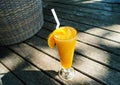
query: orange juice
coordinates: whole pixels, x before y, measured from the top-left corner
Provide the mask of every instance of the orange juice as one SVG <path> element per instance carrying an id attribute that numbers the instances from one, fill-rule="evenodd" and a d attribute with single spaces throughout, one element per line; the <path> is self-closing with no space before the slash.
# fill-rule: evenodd
<path id="1" fill-rule="evenodd" d="M 60 58 L 60 60 L 62 67 L 67 69 L 71 67 L 73 58 L 74 52 L 76 41 L 76 33 L 77 33 L 75 29 L 71 27 L 67 26 L 62 27 L 58 28 L 64 31 L 63 33 L 55 34 L 54 37 L 55 41 L 58 51 Z"/>

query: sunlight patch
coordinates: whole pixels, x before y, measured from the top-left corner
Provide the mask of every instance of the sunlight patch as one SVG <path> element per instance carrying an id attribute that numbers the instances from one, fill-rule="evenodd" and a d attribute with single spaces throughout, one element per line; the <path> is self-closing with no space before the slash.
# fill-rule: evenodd
<path id="1" fill-rule="evenodd" d="M 91 0 L 82 2 L 83 3 L 94 3 L 99 1 L 103 1 L 101 0 Z"/>

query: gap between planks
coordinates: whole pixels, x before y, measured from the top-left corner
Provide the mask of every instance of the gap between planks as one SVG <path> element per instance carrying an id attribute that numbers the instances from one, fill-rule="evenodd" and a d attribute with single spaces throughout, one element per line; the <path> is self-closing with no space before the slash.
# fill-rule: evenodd
<path id="1" fill-rule="evenodd" d="M 43 40 L 39 40 L 39 38 L 38 39 L 36 38 L 36 39 L 31 39 L 31 40 L 27 41 L 30 44 L 33 46 L 35 45 L 35 48 L 39 49 L 39 50 L 42 50 L 45 51 L 46 53 L 50 53 L 51 55 L 55 57 L 56 56 L 56 53 L 51 53 L 56 51 L 55 51 L 51 49 L 52 52 L 50 52 L 50 50 L 48 50 L 47 48 L 42 48 L 42 47 L 36 46 L 40 44 L 44 46 L 45 45 L 45 42 L 43 42 L 44 44 L 40 43 L 41 41 L 43 41 Z M 102 68 L 106 68 L 109 69 L 111 72 L 116 73 L 116 72 L 119 73 L 120 73 L 112 69 L 108 68 L 106 66 L 103 66 L 99 64 L 100 65 L 100 68 L 102 66 Z M 34 42 L 36 40 L 37 42 L 39 42 L 39 43 L 36 43 Z M 119 77 L 120 76 L 115 74 L 116 75 L 116 77 L 118 76 Z M 93 61 L 90 60 L 90 61 L 93 62 Z M 98 64 L 98 63 L 94 62 L 95 63 Z M 85 58 L 85 60 L 87 59 Z M 94 76 L 95 78 L 96 76 Z M 88 73 L 87 74 L 89 75 Z M 99 80 L 97 79 L 99 81 Z M 88 59 L 89 60 L 89 59 Z M 80 70 L 80 69 L 79 69 Z M 82 69 L 81 69 L 82 70 Z M 114 71 L 115 71 L 115 72 Z M 116 80 L 115 81 L 116 81 Z"/>
<path id="2" fill-rule="evenodd" d="M 58 70 L 59 66 L 55 67 L 54 65 L 54 68 L 52 64 L 57 65 L 59 65 L 59 62 L 58 64 L 59 61 L 55 61 L 57 60 L 50 57 L 50 56 L 45 54 L 39 50 L 37 49 L 35 48 L 37 47 L 32 46 L 31 48 L 31 45 L 27 44 L 22 44 L 20 45 L 24 47 L 22 48 L 26 48 L 26 51 L 28 48 L 29 52 L 31 49 L 33 53 L 36 52 L 36 55 L 38 56 L 36 56 L 32 54 L 31 55 L 35 58 L 31 58 L 32 60 L 31 62 L 36 65 L 40 68 L 45 69 L 43 70 L 47 69 L 45 70 L 51 70 L 49 69 L 53 70 L 52 69 L 55 71 Z M 84 76 L 86 75 L 81 74 L 76 71 L 76 75 L 77 74 L 75 78 L 76 79 L 74 79 L 70 81 L 65 81 L 66 83 L 71 85 L 72 84 L 79 82 L 80 83 L 86 83 L 88 82 L 84 82 L 81 80 L 83 75 Z M 41 56 L 42 60 L 39 64 L 38 64 L 35 59 L 34 61 L 33 59 L 36 58 L 39 58 L 37 60 L 39 60 L 40 56 L 40 54 L 44 54 L 43 58 L 44 57 L 43 59 Z M 13 51 L 17 51 L 20 49 L 15 47 L 17 46 L 13 47 L 15 46 L 11 47 L 11 49 L 15 50 Z M 86 76 L 86 77 L 83 77 L 83 81 L 84 79 L 85 78 L 86 79 L 87 78 L 88 80 L 92 80 L 90 78 Z M 48 65 L 46 61 L 45 63 L 46 57 L 48 61 L 53 62 L 51 63 L 47 62 L 49 63 Z M 61 81 L 58 76 L 54 78 L 58 80 Z M 18 53 L 23 56 L 25 55 L 19 52 Z M 44 64 L 42 67 L 40 64 L 41 62 L 43 64 L 44 62 Z M 95 83 L 95 81 L 93 79 L 92 81 Z M 98 85 L 100 84 L 101 85 L 101 84 L 96 82 Z M 77 81 L 79 79 L 82 81 Z M 53 63 L 58 62 L 56 64 Z M 50 75 L 52 76 L 54 75 L 51 75 L 51 72 Z M 76 81 L 78 82 L 73 82 Z M 103 84 L 105 83 L 101 83 Z"/>
<path id="3" fill-rule="evenodd" d="M 48 31 L 44 29 L 40 31 L 45 31 L 40 34 L 39 32 L 36 36 L 43 39 L 44 39 L 47 43 L 46 38 L 48 35 L 50 31 L 48 33 Z M 78 40 L 78 42 L 84 45 L 86 44 L 86 47 L 88 44 L 88 47 L 92 47 L 93 49 L 93 46 L 96 51 L 97 49 L 99 53 L 99 50 L 101 54 L 102 50 L 103 50 L 103 54 L 107 54 L 105 53 L 109 51 L 104 52 L 106 50 L 101 49 L 97 47 L 83 42 Z M 94 59 L 92 56 L 92 58 L 88 57 L 86 57 L 91 59 L 95 61 L 96 61 L 101 64 L 101 63 L 106 66 L 111 67 L 106 63 L 105 62 L 98 60 L 100 61 L 96 60 L 98 58 Z M 117 71 L 120 71 L 119 69 L 116 69 L 116 67 L 112 66 L 111 68 Z M 82 53 L 76 50 L 76 52 L 80 53 L 79 54 L 83 55 L 85 54 L 81 54 Z M 107 53 L 111 55 L 112 53 L 111 52 Z M 116 55 L 112 55 L 115 56 L 116 58 Z M 87 54 L 86 54 L 87 56 L 89 55 Z M 119 68 L 119 66 L 117 67 Z M 78 47 L 78 46 L 77 45 L 77 47 Z M 118 59 L 118 58 L 117 57 L 117 59 Z"/>

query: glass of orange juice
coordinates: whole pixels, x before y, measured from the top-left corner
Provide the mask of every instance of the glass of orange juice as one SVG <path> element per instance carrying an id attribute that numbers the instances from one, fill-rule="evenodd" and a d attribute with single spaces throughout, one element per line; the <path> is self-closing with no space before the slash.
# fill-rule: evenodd
<path id="1" fill-rule="evenodd" d="M 61 68 L 58 73 L 59 73 L 60 78 L 61 78 L 65 80 L 69 80 L 73 78 L 74 76 L 74 69 L 71 67 L 72 65 L 73 58 L 74 52 L 76 41 L 76 36 L 77 32 L 73 27 L 67 26 L 62 26 L 64 27 L 60 27 L 54 31 L 53 30 L 52 34 L 48 37 L 55 42 L 51 44 L 50 41 L 51 43 L 50 39 L 48 39 L 48 43 L 49 47 L 51 46 L 49 44 L 53 45 L 51 47 L 54 46 L 55 43 L 60 57 L 60 62 L 62 67 Z"/>

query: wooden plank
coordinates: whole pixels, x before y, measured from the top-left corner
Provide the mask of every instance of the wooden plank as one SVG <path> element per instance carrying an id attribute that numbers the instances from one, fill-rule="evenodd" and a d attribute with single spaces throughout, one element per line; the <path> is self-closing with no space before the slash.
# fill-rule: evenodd
<path id="1" fill-rule="evenodd" d="M 87 15 L 91 17 L 94 16 L 94 17 L 99 19 L 105 17 L 105 18 L 107 21 L 106 17 L 109 17 L 111 20 L 112 18 L 113 17 L 113 19 L 116 15 L 117 16 L 119 17 L 120 13 L 109 11 L 104 10 L 100 10 L 88 7 L 86 7 L 79 5 L 80 6 L 76 5 L 74 5 L 70 4 L 72 5 L 61 3 L 63 4 L 57 3 L 48 3 L 48 5 L 44 8 L 48 8 L 48 9 L 52 7 L 54 7 L 56 9 L 57 7 L 57 11 L 59 9 L 60 10 L 61 8 L 61 12 L 62 11 L 66 10 L 64 11 L 70 13 L 68 12 L 70 9 L 71 14 L 78 15 L 80 16 L 81 12 L 85 14 L 87 14 L 87 13 L 91 15 Z M 120 5 L 119 4 L 115 6 L 116 7 L 111 6 L 111 9 L 120 8 Z M 100 17 L 95 17 L 94 15 L 98 16 Z M 110 16 L 112 16 L 111 18 Z M 101 7 L 102 9 L 102 6 Z"/>
<path id="2" fill-rule="evenodd" d="M 0 62 L 0 85 L 17 85 L 15 84 L 20 85 L 24 85 L 24 83 L 20 80 L 12 73 Z M 4 58 L 5 55 L 9 55 L 9 52 L 6 51 L 5 47 L 0 47 L 0 60 Z"/>
<path id="3" fill-rule="evenodd" d="M 9 71 L 7 68 L 0 63 L 0 85 L 17 85 L 15 84 L 20 85 L 24 85 L 24 83 L 23 83 L 10 72 Z"/>
<path id="4" fill-rule="evenodd" d="M 55 7 L 53 6 L 48 6 L 48 8 L 55 8 L 58 16 L 64 18 L 74 21 L 79 22 L 81 21 L 88 24 L 98 26 L 102 26 L 100 25 L 105 26 L 109 26 L 111 24 L 118 22 L 119 24 L 119 21 L 117 19 L 113 18 L 114 16 L 113 17 L 110 13 L 106 12 L 107 13 L 103 12 L 95 12 L 95 10 L 92 10 L 94 11 L 87 9 L 89 10 L 83 9 L 80 10 L 85 10 L 89 13 L 79 11 L 77 10 L 68 9 Z M 46 9 L 45 8 L 44 13 L 48 14 L 46 13 L 50 13 L 50 9 Z M 104 15 L 102 14 L 100 13 L 104 13 Z M 114 23 L 112 20 L 114 19 Z M 97 13 L 99 14 L 94 14 Z M 66 8 L 68 8 L 67 6 Z M 91 12 L 93 13 L 90 13 Z M 86 21 L 87 20 L 89 21 Z M 93 23 L 90 23 L 91 22 Z"/>
<path id="5" fill-rule="evenodd" d="M 59 15 L 59 12 L 66 13 L 69 15 L 78 17 L 79 18 L 84 17 L 82 18 L 88 19 L 88 22 L 90 20 L 95 21 L 99 23 L 100 23 L 101 20 L 101 23 L 105 23 L 103 24 L 108 26 L 110 24 L 120 24 L 120 21 L 117 19 L 120 18 L 120 13 L 111 12 L 100 10 L 93 9 L 87 8 L 82 7 L 84 8 L 82 8 L 74 6 L 73 7 L 69 5 L 70 6 L 67 5 L 63 6 L 65 5 L 57 4 L 54 4 L 50 5 L 49 7 L 49 5 L 46 7 L 49 11 L 52 7 L 53 9 L 54 7 Z M 45 9 L 45 13 L 47 13 L 50 12 Z M 77 18 L 75 18 L 76 20 L 77 22 Z"/>
<path id="6" fill-rule="evenodd" d="M 0 75 L 3 74 L 7 73 L 8 72 L 10 71 L 4 66 L 0 63 Z"/>
<path id="7" fill-rule="evenodd" d="M 98 39 L 102 39 L 102 40 L 102 41 L 106 42 L 110 42 L 106 44 L 110 45 L 108 44 L 112 43 L 110 44 L 115 43 L 113 45 L 119 46 L 118 42 L 119 43 L 120 42 L 119 39 L 120 34 L 115 32 L 120 31 L 118 26 L 118 29 L 116 25 L 116 27 L 114 26 L 112 26 L 110 27 L 112 31 L 108 30 L 100 29 L 95 27 L 91 27 L 81 24 L 79 24 L 72 22 L 69 21 L 69 22 L 65 20 L 61 22 L 61 23 L 65 25 L 65 23 L 70 26 L 71 26 L 75 27 L 78 31 L 85 31 L 85 33 L 90 33 L 88 34 L 84 34 L 95 38 Z M 49 22 L 45 23 L 44 27 L 49 28 L 53 30 L 55 26 L 55 24 L 49 23 L 47 23 Z M 116 50 L 112 49 L 110 50 L 115 51 L 117 54 Z M 90 43 L 93 44 L 94 46 L 94 43 Z M 104 39 L 101 38 L 106 38 L 105 39 Z M 88 35 L 91 34 L 93 35 Z M 88 40 L 90 40 L 89 38 Z M 93 36 L 94 35 L 96 36 Z M 105 40 L 106 39 L 108 39 L 106 40 Z M 119 48 L 118 50 L 119 51 Z"/>
<path id="8" fill-rule="evenodd" d="M 63 2 L 61 5 L 60 3 L 52 3 L 50 2 L 50 3 L 48 3 L 48 5 L 45 8 L 48 8 L 48 9 L 52 7 L 55 7 L 55 10 L 57 8 L 57 9 L 63 9 L 61 11 L 66 10 L 67 13 L 67 10 L 70 10 L 74 12 L 70 12 L 75 14 L 78 15 L 78 13 L 83 12 L 83 13 L 93 14 L 94 15 L 95 14 L 96 16 L 102 15 L 100 16 L 102 19 L 104 16 L 110 16 L 114 14 L 116 15 L 119 15 L 120 13 L 117 13 L 118 12 L 106 11 L 106 10 L 99 10 L 100 9 L 90 8 L 90 7 L 84 7 L 84 6 L 81 6 L 81 4 L 80 5 L 72 5 L 72 4 L 70 5 L 69 4 L 64 4 Z M 117 5 L 118 8 L 120 7 L 119 5 Z M 113 6 L 111 6 L 111 10 L 112 10 L 112 8 Z M 89 15 L 89 16 L 92 16 L 92 15 Z M 66 10 L 66 9 L 68 9 Z M 101 6 L 101 5 L 100 6 Z M 101 7 L 102 8 L 102 7 Z M 99 18 L 99 17 L 98 17 Z M 111 18 L 111 17 L 110 17 Z"/>
<path id="9" fill-rule="evenodd" d="M 78 23 L 88 24 L 86 25 L 94 26 L 106 29 L 111 30 L 113 26 L 115 29 L 115 30 L 119 30 L 120 28 L 119 22 L 120 23 L 118 19 L 118 17 L 114 16 L 117 18 L 115 19 L 116 18 L 112 18 L 116 20 L 110 20 L 109 22 L 99 21 L 94 19 L 90 19 L 86 17 L 82 17 L 78 16 L 80 17 L 77 16 L 62 12 L 58 11 L 57 10 L 57 14 L 61 23 L 62 23 L 63 20 L 66 20 Z M 54 22 L 55 22 L 53 17 L 50 16 L 52 16 L 50 12 L 50 10 L 46 12 L 43 13 L 45 13 L 45 17 L 44 15 L 45 19 L 49 19 L 49 21 Z M 109 21 L 109 16 L 108 19 Z"/>
<path id="10" fill-rule="evenodd" d="M 87 28 L 89 29 L 83 29 L 88 27 L 85 27 L 85 25 L 81 25 L 78 29 L 78 26 L 73 23 L 72 25 L 78 30 L 78 37 L 76 38 L 80 41 L 83 41 L 84 42 L 98 47 L 110 52 L 114 53 L 118 55 L 120 55 L 120 49 L 119 51 L 120 43 L 119 45 L 120 41 L 120 33 L 117 33 L 110 31 L 97 28 L 96 27 L 91 29 Z M 54 24 L 50 23 L 48 23 L 48 22 L 44 24 L 44 27 L 50 29 L 50 30 L 54 30 Z M 71 23 L 68 23 L 68 25 L 71 25 Z M 79 32 L 80 29 L 81 32 Z M 47 35 L 49 34 L 45 34 Z M 46 37 L 48 36 L 44 36 Z"/>
<path id="11" fill-rule="evenodd" d="M 37 50 L 26 44 L 20 44 L 21 48 L 22 46 L 22 52 L 21 49 L 17 46 L 10 47 L 12 48 L 12 49 L 21 55 L 26 58 L 25 55 L 26 57 L 26 52 L 29 51 L 31 53 L 29 59 L 29 61 L 36 65 L 38 67 L 42 69 L 48 73 L 50 75 L 59 81 L 63 82 L 64 84 L 71 85 L 79 85 L 77 84 L 82 85 L 88 84 L 95 85 L 101 85 L 101 84 L 84 75 L 80 73 L 77 71 L 75 71 L 76 74 L 73 80 L 68 81 L 64 81 L 59 78 L 57 73 L 60 67 L 60 65 L 59 61 L 58 61 L 55 59 L 54 59 L 46 54 L 45 54 L 42 52 Z M 46 48 L 46 45 L 45 47 L 43 42 L 43 44 L 38 44 L 43 41 L 39 40 L 37 40 L 37 43 L 35 38 L 35 40 L 33 39 L 31 40 L 34 42 L 30 42 L 36 46 L 34 47 L 45 48 L 48 49 L 48 51 L 52 53 L 54 53 L 47 48 L 49 47 Z M 36 43 L 32 43 L 35 42 L 36 42 Z"/>
<path id="12" fill-rule="evenodd" d="M 0 85 L 26 85 L 24 84 L 19 80 L 11 73 L 6 73 L 8 74 L 0 74 Z"/>
<path id="13" fill-rule="evenodd" d="M 51 1 L 48 3 L 55 3 L 58 4 L 56 3 L 61 4 L 70 5 L 75 6 L 88 8 L 95 9 L 105 10 L 108 11 L 112 11 L 111 5 L 112 6 L 111 4 L 110 4 L 98 2 L 95 2 L 91 0 L 92 1 L 78 1 L 80 2 L 75 1 L 72 3 L 70 3 L 58 1 L 54 2 L 56 1 Z"/>
<path id="14" fill-rule="evenodd" d="M 19 56 L 12 52 L 8 49 L 5 49 L 7 53 L 8 51 L 9 55 L 4 54 L 6 55 L 2 56 L 4 57 L 0 59 L 0 61 L 10 69 L 15 75 L 25 83 L 25 85 L 41 85 L 39 84 L 48 85 L 61 85 L 53 79 L 44 74 L 43 72 L 29 63 L 27 62 Z M 13 76 L 10 75 L 10 73 L 7 73 L 5 79 L 8 77 L 8 79 Z M 26 57 L 29 59 L 30 55 L 29 57 L 29 53 L 27 53 Z M 11 84 L 14 85 L 20 85 L 18 84 Z M 20 82 L 15 82 L 18 83 Z"/>
<path id="15" fill-rule="evenodd" d="M 113 3 L 120 3 L 120 1 L 118 0 L 105 0 L 102 2 Z"/>
<path id="16" fill-rule="evenodd" d="M 95 2 L 99 2 L 110 3 L 116 3 L 114 2 L 119 3 L 120 1 L 118 0 L 71 0 L 67 1 L 61 0 L 60 1 L 56 0 L 45 0 L 48 1 L 52 1 L 50 2 L 54 1 L 58 2 L 62 2 L 69 3 L 67 2 L 72 3 L 73 3 L 77 2 L 75 3 L 80 2 L 88 2 L 86 1 L 90 2 L 89 1 L 93 2 L 91 1 Z"/>
<path id="17" fill-rule="evenodd" d="M 115 4 L 109 3 L 104 3 L 101 1 L 87 0 L 81 1 L 83 0 L 77 1 L 72 1 L 70 2 L 66 1 L 68 2 L 63 1 L 59 0 L 61 1 L 55 0 L 57 1 L 53 0 L 50 0 L 52 1 L 47 0 L 46 3 L 54 3 L 58 4 L 56 3 L 62 4 L 74 6 L 83 7 L 92 9 L 96 9 L 100 10 L 98 9 L 103 10 L 116 12 L 120 12 L 119 8 L 120 9 L 119 3 L 113 3 Z"/>
<path id="18" fill-rule="evenodd" d="M 100 39 L 89 37 L 90 35 L 84 33 L 80 33 L 80 35 L 78 32 L 77 39 L 80 40 L 83 42 L 79 42 L 78 42 L 76 46 L 76 52 L 77 52 L 84 55 L 88 56 L 88 57 L 100 62 L 107 65 L 119 70 L 120 72 L 120 61 L 119 56 L 116 55 L 105 51 L 97 48 L 95 47 L 93 47 L 84 43 L 83 44 L 84 40 L 83 41 L 82 40 L 83 39 L 89 40 L 87 41 L 91 40 L 89 41 L 93 42 L 97 44 L 101 42 L 99 41 L 103 39 L 98 38 Z M 41 38 L 43 38 L 47 39 L 48 35 L 49 35 L 50 31 L 43 29 L 36 35 L 43 37 Z M 109 57 L 112 61 L 112 62 L 110 65 L 106 59 L 108 59 Z M 110 48 L 112 49 L 110 50 L 116 50 L 114 49 Z M 44 46 L 46 45 L 44 44 L 43 44 Z M 94 49 L 95 51 L 96 52 L 93 51 Z M 106 56 L 107 57 L 104 56 L 105 54 Z M 44 42 L 45 44 L 45 39 Z M 95 55 L 97 56 L 92 56 Z M 81 40 L 80 38 L 81 38 L 82 38 Z M 88 49 L 89 47 L 89 51 Z M 114 43 L 113 44 L 114 46 Z M 108 55 L 110 56 L 107 56 Z"/>
<path id="19" fill-rule="evenodd" d="M 100 29 L 100 28 L 95 27 L 82 24 L 80 24 L 73 22 L 65 20 L 63 21 L 62 21 L 61 25 L 66 25 L 66 24 L 73 27 L 77 29 L 77 31 L 86 33 L 87 34 L 91 34 L 89 35 L 96 36 L 97 37 L 106 39 L 113 42 L 120 43 L 120 39 L 119 35 L 120 37 L 119 29 L 116 28 L 118 27 L 112 27 L 111 25 L 111 30 Z M 43 27 L 48 29 L 52 31 L 53 30 L 55 29 L 56 23 L 51 23 L 46 21 L 46 22 Z"/>
<path id="20" fill-rule="evenodd" d="M 112 7 L 113 11 L 118 12 L 120 12 L 119 8 L 120 10 L 120 3 L 115 3 L 115 5 L 113 5 L 113 9 Z"/>
<path id="21" fill-rule="evenodd" d="M 85 31 L 85 32 L 95 35 L 96 35 L 103 38 L 110 40 L 112 40 L 114 42 L 120 43 L 120 33 L 117 33 L 112 31 L 101 29 L 95 27 L 93 28 Z M 113 30 L 114 28 L 115 30 L 115 28 L 111 26 Z M 117 27 L 116 26 L 116 28 L 117 28 Z"/>
<path id="22" fill-rule="evenodd" d="M 17 78 L 10 72 L 9 72 L 5 74 L 0 74 L 0 85 L 26 85 L 22 82 Z"/>
<path id="23" fill-rule="evenodd" d="M 111 31 L 118 33 L 120 33 L 120 25 L 116 25 L 118 24 L 110 26 L 103 28 L 102 26 L 102 28 L 94 26 L 91 26 L 91 25 L 79 22 L 68 20 L 65 18 L 63 18 L 59 17 L 59 18 L 61 25 L 67 25 L 72 26 L 82 31 L 85 31 L 93 28 L 97 28 Z M 44 15 L 44 20 L 45 18 L 46 22 L 45 24 L 49 22 L 54 23 L 56 24 L 53 16 L 52 18 L 51 15 Z M 55 27 L 56 26 L 52 27 L 55 28 Z M 48 25 L 49 25 L 49 24 L 48 23 Z"/>
<path id="24" fill-rule="evenodd" d="M 120 50 L 119 46 L 120 48 L 120 43 L 118 43 L 111 41 L 101 38 L 93 36 L 88 34 L 82 33 L 79 32 L 78 34 L 78 38 L 77 39 L 84 42 L 84 43 L 88 43 L 88 44 L 96 46 L 105 50 L 109 52 L 113 53 L 117 55 L 120 55 Z M 116 35 L 116 37 L 114 39 L 118 37 Z M 108 35 L 109 35 L 109 34 L 108 33 Z M 111 35 L 111 37 L 112 37 L 112 36 Z"/>
<path id="25" fill-rule="evenodd" d="M 120 80 L 120 72 L 113 70 L 105 66 L 93 61 L 86 58 L 80 55 L 78 55 L 76 54 L 74 58 L 75 59 L 73 63 L 73 67 L 74 67 L 78 70 L 84 72 L 84 73 L 89 75 L 98 80 L 106 84 L 111 85 L 118 85 L 120 84 L 119 80 L 120 82 L 119 78 Z M 39 49 L 55 58 L 59 59 L 58 56 L 56 49 L 52 49 L 48 48 L 47 43 L 45 40 L 33 37 L 33 38 L 28 41 L 29 44 L 34 46 L 38 49 Z M 107 57 L 107 55 L 103 55 L 103 58 L 98 58 L 100 59 L 104 59 L 102 60 L 109 62 L 109 60 L 110 59 L 103 60 Z M 109 77 L 107 76 L 108 74 L 109 76 Z M 77 47 L 76 50 L 78 49 Z M 79 51 L 81 52 L 80 49 Z M 111 63 L 107 63 L 109 64 Z"/>
<path id="26" fill-rule="evenodd" d="M 119 66 L 120 63 L 119 56 L 117 56 L 111 53 L 105 52 L 107 51 L 101 50 L 96 48 L 85 44 L 80 42 L 78 42 L 76 46 L 77 49 L 76 50 L 77 52 L 86 56 L 90 58 L 105 64 L 117 70 L 118 71 L 120 71 L 120 64 Z"/>
<path id="27" fill-rule="evenodd" d="M 89 38 L 98 39 L 96 40 L 101 40 L 104 42 L 101 42 L 101 46 L 94 43 L 96 43 L 95 39 L 94 41 L 90 41 L 92 40 L 88 39 L 89 42 L 85 41 L 85 42 L 93 45 L 104 49 L 107 50 L 114 52 L 115 54 L 119 54 L 119 50 L 120 51 L 118 47 L 120 46 L 119 43 L 119 39 L 120 33 L 115 33 L 114 30 L 115 31 L 119 30 L 117 29 L 120 29 L 116 27 L 116 28 L 117 30 L 115 30 L 115 28 L 113 27 L 111 27 L 114 31 L 112 31 L 113 32 L 109 31 L 101 29 L 95 27 L 91 28 L 81 24 L 82 25 L 77 24 L 73 22 L 73 23 L 69 21 L 69 22 L 63 20 L 61 23 L 61 24 L 65 24 L 66 22 L 67 25 L 75 27 L 78 31 L 85 31 L 86 33 L 84 34 L 89 36 Z M 48 21 L 44 26 L 45 27 L 53 30 L 55 25 L 54 25 L 50 23 L 50 25 L 49 25 Z M 110 48 L 111 44 L 113 47 L 116 47 L 116 50 L 112 48 Z M 88 35 L 91 34 L 93 35 Z M 81 40 L 80 38 L 79 40 Z M 96 36 L 93 36 L 94 35 Z"/>
<path id="28" fill-rule="evenodd" d="M 96 19 L 96 20 L 105 21 L 108 22 L 114 18 L 111 17 L 108 20 L 108 16 L 106 17 L 105 15 L 101 14 L 101 16 L 100 17 L 98 17 L 100 15 L 99 13 L 98 14 L 96 12 L 95 13 L 91 11 L 90 12 L 85 9 L 82 8 L 79 8 L 79 9 L 82 9 L 80 11 L 76 9 L 72 9 L 73 7 L 70 6 L 72 8 L 66 9 L 66 7 L 62 6 L 59 4 L 58 5 L 54 5 L 54 8 L 58 12 L 62 10 L 62 12 L 71 14 L 71 15 L 78 16 L 78 17 L 85 17 L 90 19 Z M 53 8 L 53 6 L 52 5 L 48 5 L 47 9 L 46 8 L 44 12 L 50 12 L 48 10 L 50 10 L 51 8 Z M 83 11 L 82 10 L 86 10 L 85 12 Z M 61 6 L 59 7 L 59 5 Z M 75 6 L 76 7 L 76 6 Z M 68 8 L 68 7 L 67 8 Z M 87 12 L 86 11 L 87 11 Z M 101 12 L 100 13 L 101 13 Z"/>

